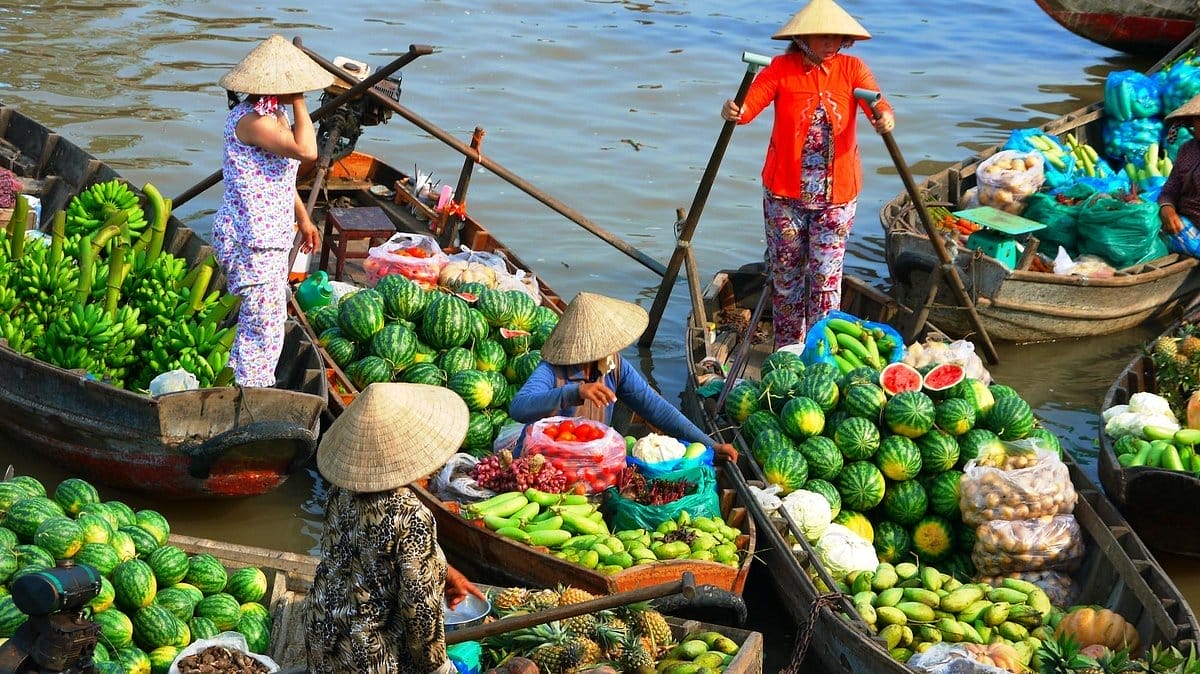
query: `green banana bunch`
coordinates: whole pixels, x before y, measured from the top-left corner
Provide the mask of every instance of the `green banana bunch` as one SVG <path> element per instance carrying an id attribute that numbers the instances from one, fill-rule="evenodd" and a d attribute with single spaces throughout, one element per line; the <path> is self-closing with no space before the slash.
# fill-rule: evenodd
<path id="1" fill-rule="evenodd" d="M 7 341 L 9 347 L 25 356 L 32 356 L 40 344 L 44 331 L 42 324 L 30 314 L 17 315 L 7 314 L 0 314 L 0 337 Z"/>
<path id="2" fill-rule="evenodd" d="M 76 290 L 79 280 L 79 269 L 71 263 L 61 263 L 55 267 L 50 266 L 49 249 L 44 246 L 36 245 L 30 247 L 19 261 L 15 262 L 14 273 L 9 280 L 8 288 L 14 291 L 24 310 L 36 316 L 43 326 L 48 325 L 61 313 Z"/>
<path id="3" fill-rule="evenodd" d="M 147 226 L 145 214 L 139 203 L 137 195 L 124 183 L 116 179 L 94 184 L 73 197 L 69 203 L 66 214 L 66 233 L 68 237 L 76 234 L 89 235 L 96 231 L 117 212 L 124 211 L 129 216 L 126 225 L 132 239 L 137 237 Z"/>

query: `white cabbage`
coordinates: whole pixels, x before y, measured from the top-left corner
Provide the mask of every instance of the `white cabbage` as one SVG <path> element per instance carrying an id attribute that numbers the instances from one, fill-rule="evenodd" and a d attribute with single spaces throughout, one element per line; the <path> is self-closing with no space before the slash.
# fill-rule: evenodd
<path id="1" fill-rule="evenodd" d="M 1169 403 L 1162 397 L 1150 392 L 1139 392 L 1132 395 L 1129 402 L 1129 411 L 1136 413 L 1143 413 L 1152 415 L 1174 417 Z"/>
<path id="2" fill-rule="evenodd" d="M 792 492 L 782 499 L 782 506 L 809 542 L 817 541 L 831 524 L 833 515 L 831 507 L 827 499 L 819 493 L 801 489 Z"/>
<path id="3" fill-rule="evenodd" d="M 843 581 L 848 574 L 854 571 L 873 571 L 880 563 L 872 544 L 845 526 L 834 523 L 829 525 L 813 547 L 818 558 L 835 581 Z"/>
<path id="4" fill-rule="evenodd" d="M 678 459 L 684 457 L 686 450 L 686 446 L 678 440 L 672 437 L 660 434 L 650 433 L 636 441 L 631 450 L 633 456 L 646 463 L 656 463 Z"/>

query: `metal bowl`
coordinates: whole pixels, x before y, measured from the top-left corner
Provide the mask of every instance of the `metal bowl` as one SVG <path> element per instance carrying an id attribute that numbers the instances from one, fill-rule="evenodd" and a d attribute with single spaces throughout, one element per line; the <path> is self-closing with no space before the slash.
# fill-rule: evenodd
<path id="1" fill-rule="evenodd" d="M 469 595 L 453 610 L 448 607 L 443 598 L 444 620 L 445 628 L 448 632 L 463 628 L 481 624 L 491 610 L 491 603 L 485 599 L 481 599 L 473 595 Z"/>

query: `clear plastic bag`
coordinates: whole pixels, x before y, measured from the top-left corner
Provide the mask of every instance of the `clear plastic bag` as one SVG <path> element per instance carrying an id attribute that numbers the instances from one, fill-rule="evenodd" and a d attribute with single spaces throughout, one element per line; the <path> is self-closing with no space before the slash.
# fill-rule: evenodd
<path id="1" fill-rule="evenodd" d="M 1042 448 L 1035 442 L 1020 441 L 1003 443 L 1005 448 L 1003 455 L 991 454 L 970 460 L 965 466 L 960 484 L 960 507 L 963 522 L 974 527 L 993 520 L 1008 521 L 1073 513 L 1077 497 L 1067 467 L 1054 451 Z"/>
<path id="2" fill-rule="evenodd" d="M 1044 182 L 1044 159 L 1039 152 L 1021 152 L 1014 150 L 1005 150 L 996 153 L 979 164 L 976 174 L 979 189 L 978 196 L 980 204 L 990 206 L 1011 213 L 1020 213 L 1024 206 L 1024 199 L 1038 190 Z"/>
<path id="3" fill-rule="evenodd" d="M 493 451 L 496 452 L 506 449 L 516 455 L 516 450 L 522 435 L 527 427 L 526 425 L 518 422 L 515 422 L 506 424 L 500 428 L 493 442 Z"/>
<path id="4" fill-rule="evenodd" d="M 369 285 L 373 287 L 382 277 L 388 274 L 398 273 L 412 280 L 428 290 L 436 287 L 441 269 L 448 261 L 448 257 L 440 248 L 435 238 L 428 235 L 399 232 L 382 245 L 368 249 L 368 258 L 363 263 L 368 276 Z M 415 249 L 421 251 L 423 256 L 405 255 L 404 250 Z"/>
<path id="5" fill-rule="evenodd" d="M 464 504 L 478 502 L 494 496 L 496 493 L 479 485 L 470 475 L 470 472 L 480 459 L 465 453 L 455 453 L 444 465 L 440 471 L 430 480 L 429 491 L 443 501 L 457 501 Z"/>
<path id="6" fill-rule="evenodd" d="M 581 418 L 555 416 L 540 420 L 532 424 L 524 445 L 523 455 L 543 454 L 550 463 L 565 474 L 568 485 L 578 482 L 582 483 L 589 493 L 599 493 L 615 484 L 626 463 L 626 444 L 623 436 L 614 429 L 602 423 Z M 584 442 L 572 441 L 562 442 L 547 436 L 543 430 L 571 418 L 578 425 L 589 425 L 600 429 L 604 434 L 598 439 Z"/>
<path id="7" fill-rule="evenodd" d="M 913 654 L 907 662 L 908 667 L 918 672 L 929 674 L 1010 674 L 1007 670 L 975 660 L 966 645 L 940 642 L 932 645 L 923 652 Z"/>
<path id="8" fill-rule="evenodd" d="M 978 573 L 986 575 L 1014 572 L 1055 569 L 1071 571 L 1077 568 L 1084 554 L 1084 543 L 1081 530 L 1073 515 L 1059 515 L 1012 521 L 996 520 L 984 523 L 977 528 L 972 558 Z"/>
<path id="9" fill-rule="evenodd" d="M 267 672 L 280 672 L 280 667 L 274 660 L 264 655 L 252 653 L 249 649 L 244 635 L 235 631 L 227 631 L 208 639 L 199 639 L 180 651 L 175 660 L 171 665 L 168 674 L 180 674 L 179 664 L 182 659 L 202 652 L 212 647 L 222 647 L 245 654 L 267 667 Z M 229 674 L 234 674 L 235 670 L 229 670 Z"/>

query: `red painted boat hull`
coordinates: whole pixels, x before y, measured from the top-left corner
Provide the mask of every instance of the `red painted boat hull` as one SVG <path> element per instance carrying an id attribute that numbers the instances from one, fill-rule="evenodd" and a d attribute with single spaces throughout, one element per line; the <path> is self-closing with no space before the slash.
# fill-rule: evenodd
<path id="1" fill-rule="evenodd" d="M 1196 6 L 1193 0 L 1160 0 L 1153 2 L 1149 0 L 1036 0 L 1037 4 L 1058 23 L 1075 34 L 1115 50 L 1138 54 L 1161 55 L 1185 39 L 1197 26 Z"/>

